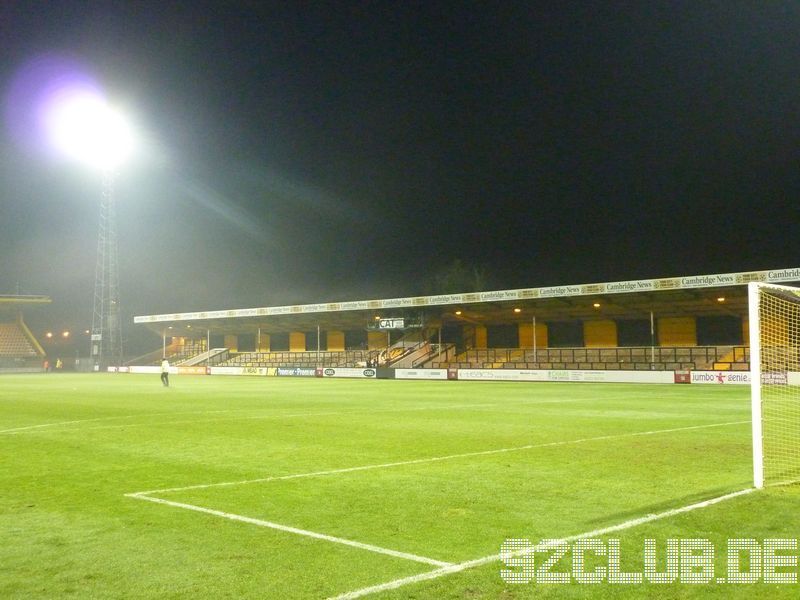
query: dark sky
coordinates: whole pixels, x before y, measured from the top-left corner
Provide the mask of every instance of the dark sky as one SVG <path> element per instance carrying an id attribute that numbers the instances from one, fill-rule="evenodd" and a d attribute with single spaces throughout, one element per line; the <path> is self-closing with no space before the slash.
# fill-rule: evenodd
<path id="1" fill-rule="evenodd" d="M 435 272 L 456 260 L 485 268 L 495 289 L 799 266 L 800 6 L 796 1 L 751 2 L 612 2 L 70 2 L 0 2 L 0 85 L 5 99 L 18 71 L 38 55 L 65 55 L 84 64 L 111 97 L 129 110 L 147 146 L 119 175 L 117 185 L 122 303 L 125 315 L 416 295 Z M 97 174 L 33 153 L 13 137 L 6 117 L 0 151 L 0 292 L 42 293 L 55 299 L 45 317 L 79 328 L 90 322 L 100 188 Z"/>

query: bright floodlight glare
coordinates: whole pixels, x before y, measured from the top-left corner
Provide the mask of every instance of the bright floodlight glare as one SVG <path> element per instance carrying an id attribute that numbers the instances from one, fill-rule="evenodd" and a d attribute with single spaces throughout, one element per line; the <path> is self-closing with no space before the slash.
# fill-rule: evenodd
<path id="1" fill-rule="evenodd" d="M 133 146 L 133 136 L 129 125 L 121 115 L 109 106 L 103 98 L 90 92 L 75 92 L 62 98 L 52 107 L 48 116 L 48 128 L 51 140 L 56 149 L 67 156 L 94 167 L 105 169 L 113 169 L 119 166 L 131 153 Z"/>

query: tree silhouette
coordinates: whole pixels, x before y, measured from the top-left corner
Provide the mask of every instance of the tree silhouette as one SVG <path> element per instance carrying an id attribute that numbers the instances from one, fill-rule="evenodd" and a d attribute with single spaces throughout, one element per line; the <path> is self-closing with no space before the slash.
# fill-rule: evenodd
<path id="1" fill-rule="evenodd" d="M 426 286 L 426 292 L 431 295 L 440 294 L 448 294 L 487 291 L 489 284 L 489 278 L 485 267 L 474 265 L 470 266 L 466 265 L 459 259 L 455 259 L 449 264 L 436 271 L 429 279 Z"/>

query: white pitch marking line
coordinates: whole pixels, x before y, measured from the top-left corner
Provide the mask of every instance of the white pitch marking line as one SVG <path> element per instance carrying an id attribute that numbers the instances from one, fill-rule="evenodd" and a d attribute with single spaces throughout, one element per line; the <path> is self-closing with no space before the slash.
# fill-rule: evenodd
<path id="1" fill-rule="evenodd" d="M 402 407 L 386 409 L 361 409 L 350 411 L 336 411 L 312 412 L 289 414 L 276 414 L 245 416 L 235 416 L 205 421 L 191 420 L 161 421 L 157 425 L 166 425 L 200 423 L 216 423 L 220 421 L 294 418 L 310 416 L 319 416 L 340 415 L 381 412 L 398 412 L 432 410 L 448 410 L 458 408 L 466 408 L 498 406 L 498 403 L 483 404 L 442 405 L 413 407 Z M 185 414 L 204 414 L 223 413 L 266 410 L 264 409 L 231 409 L 227 410 L 191 411 L 180 413 L 158 413 L 109 417 L 49 423 L 4 430 L 0 430 L 0 434 L 37 433 L 41 431 L 32 431 L 42 428 L 81 423 L 144 417 Z M 81 432 L 108 429 L 116 429 L 153 426 L 153 423 L 132 423 L 134 424 L 108 425 L 63 430 L 67 432 Z"/>
<path id="2" fill-rule="evenodd" d="M 575 398 L 559 400 L 521 400 L 514 402 L 506 402 L 433 405 L 379 409 L 357 409 L 350 411 L 332 411 L 289 414 L 245 416 L 239 417 L 227 417 L 210 421 L 185 420 L 175 421 L 161 421 L 158 425 L 165 425 L 210 422 L 214 423 L 224 420 L 252 420 L 277 418 L 294 418 L 308 416 L 320 416 L 384 412 L 403 412 L 433 410 L 447 410 L 461 408 L 481 408 L 501 406 L 512 407 L 523 404 L 563 404 L 569 402 L 580 402 L 586 399 Z M 143 417 L 187 414 L 211 414 L 268 410 L 255 408 L 237 409 L 174 412 L 151 413 L 147 414 L 119 416 L 57 422 L 0 430 L 0 434 L 37 433 L 43 428 L 82 423 Z M 64 430 L 68 432 L 80 432 L 107 429 L 114 429 L 153 426 L 153 423 L 134 423 L 119 425 L 108 425 Z"/>
<path id="3" fill-rule="evenodd" d="M 133 497 L 172 492 L 221 487 L 321 476 L 403 466 L 429 463 L 470 457 L 483 456 L 541 448 L 583 443 L 588 442 L 657 434 L 750 423 L 748 420 L 656 430 L 599 436 L 579 439 L 550 442 L 545 443 L 473 452 L 387 463 L 375 464 L 329 470 L 228 482 L 213 483 L 135 492 L 128 494 Z"/>
<path id="4" fill-rule="evenodd" d="M 693 504 L 630 520 L 611 526 L 551 541 L 547 544 L 543 544 L 509 553 L 508 557 L 521 556 L 532 552 L 543 551 L 557 544 L 595 537 L 630 528 L 646 523 L 670 517 L 697 509 L 705 507 L 756 491 L 754 487 L 742 490 Z M 332 597 L 327 600 L 351 600 L 379 592 L 395 589 L 403 586 L 433 579 L 460 572 L 472 568 L 502 560 L 503 556 L 499 553 L 456 564 L 452 564 L 435 570 L 359 589 Z"/>
<path id="5" fill-rule="evenodd" d="M 76 420 L 48 423 L 0 430 L 0 434 L 12 434 L 20 432 L 26 432 L 43 428 L 82 423 L 136 418 L 139 417 L 149 417 L 180 414 L 206 414 L 228 412 L 239 409 L 231 409 L 229 410 L 188 411 L 180 413 L 168 412 L 141 414 L 119 416 L 101 417 L 89 419 Z M 131 425 L 119 425 L 117 426 L 106 426 L 109 427 L 125 427 Z M 90 428 L 76 430 L 83 431 Z"/>
<path id="6" fill-rule="evenodd" d="M 390 556 L 441 567 L 448 567 L 453 564 L 430 558 L 355 541 L 297 528 L 263 520 L 194 505 L 176 502 L 140 494 L 126 494 L 126 496 L 138 499 L 203 513 L 232 520 L 322 540 Z"/>
<path id="7" fill-rule="evenodd" d="M 98 418 L 94 419 L 76 420 L 41 424 L 37 425 L 19 427 L 10 429 L 0 430 L 0 434 L 10 434 L 42 428 L 81 423 L 94 422 L 106 419 L 104 418 Z M 115 418 L 125 418 L 123 417 L 112 417 Z"/>
<path id="8" fill-rule="evenodd" d="M 480 408 L 502 406 L 511 407 L 522 404 L 561 404 L 569 402 L 580 402 L 586 399 L 574 398 L 558 400 L 521 400 L 513 402 L 476 403 L 455 405 L 449 404 L 391 408 L 383 409 L 357 409 L 350 411 L 334 411 L 301 413 L 286 415 L 263 415 L 239 417 L 228 417 L 207 422 L 217 422 L 223 420 L 237 420 L 281 418 L 293 418 L 307 416 L 320 416 L 382 412 L 399 412 L 462 408 Z M 38 429 L 63 425 L 140 417 L 147 417 L 186 414 L 209 414 L 254 411 L 262 411 L 268 409 L 248 408 L 236 409 L 174 412 L 153 413 L 140 415 L 130 415 L 58 422 L 0 430 L 0 434 L 36 433 Z M 94 430 L 151 426 L 151 423 L 136 423 L 124 425 L 110 425 L 95 427 L 82 428 L 75 430 L 66 430 L 67 432 L 76 431 L 82 432 Z M 180 424 L 201 422 L 194 420 L 184 420 L 180 421 L 164 421 L 158 424 Z"/>
<path id="9" fill-rule="evenodd" d="M 402 407 L 382 409 L 358 409 L 349 411 L 345 410 L 296 413 L 288 414 L 275 414 L 225 417 L 206 421 L 190 420 L 164 421 L 159 424 L 216 423 L 222 421 L 247 420 L 261 420 L 305 417 L 360 414 L 365 413 L 372 414 L 378 412 L 404 412 L 434 410 L 446 410 L 462 408 L 497 406 L 497 402 L 490 404 L 436 405 L 432 406 Z M 149 426 L 153 424 L 147 423 L 146 424 L 114 425 L 81 429 L 80 431 L 99 429 L 117 428 L 143 426 Z"/>

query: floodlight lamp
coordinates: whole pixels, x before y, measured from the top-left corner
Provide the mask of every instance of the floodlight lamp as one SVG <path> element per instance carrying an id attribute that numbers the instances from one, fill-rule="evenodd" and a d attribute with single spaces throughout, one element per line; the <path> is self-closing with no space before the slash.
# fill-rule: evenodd
<path id="1" fill-rule="evenodd" d="M 47 116 L 47 127 L 52 144 L 61 154 L 93 167 L 111 171 L 120 166 L 131 153 L 134 145 L 134 138 L 130 127 L 122 115 L 106 103 L 102 97 L 91 91 L 76 91 L 69 94 L 65 94 L 52 104 Z"/>

